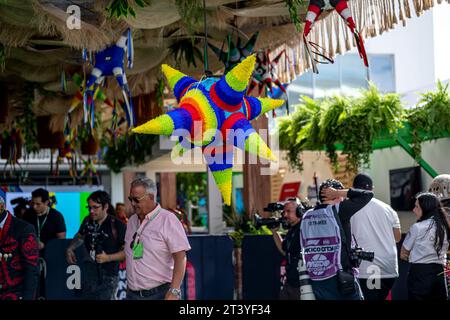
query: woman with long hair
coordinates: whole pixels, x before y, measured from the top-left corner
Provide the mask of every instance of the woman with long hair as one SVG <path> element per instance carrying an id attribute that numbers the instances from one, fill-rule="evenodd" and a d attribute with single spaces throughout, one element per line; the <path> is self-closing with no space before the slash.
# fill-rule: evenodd
<path id="1" fill-rule="evenodd" d="M 447 260 L 446 255 L 449 247 L 450 231 L 450 225 L 448 217 L 436 195 L 432 193 L 421 193 L 416 198 L 415 207 L 413 210 L 418 220 L 411 227 L 403 243 L 400 255 L 401 259 L 409 261 L 411 264 L 408 276 L 408 295 L 410 300 L 446 300 L 448 296 L 444 270 Z"/>

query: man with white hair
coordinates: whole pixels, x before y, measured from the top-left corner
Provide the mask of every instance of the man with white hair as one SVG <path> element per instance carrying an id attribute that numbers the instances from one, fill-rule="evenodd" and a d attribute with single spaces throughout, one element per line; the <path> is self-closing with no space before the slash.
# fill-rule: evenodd
<path id="1" fill-rule="evenodd" d="M 35 299 L 39 276 L 39 253 L 38 244 L 33 226 L 22 220 L 15 217 L 5 209 L 5 203 L 4 198 L 0 196 L 0 300 L 28 300 Z"/>
<path id="2" fill-rule="evenodd" d="M 438 197 L 447 213 L 450 215 L 450 174 L 442 174 L 437 176 L 433 179 L 428 191 L 435 194 Z"/>
<path id="3" fill-rule="evenodd" d="M 141 178 L 135 180 L 131 183 L 130 194 L 128 198 L 136 214 L 131 216 L 128 221 L 125 242 L 127 285 L 127 299 L 136 300 L 177 300 L 181 299 L 180 287 L 184 277 L 186 265 L 186 251 L 191 249 L 185 232 L 181 223 L 173 213 L 162 208 L 156 201 L 157 192 L 155 183 L 151 179 Z"/>

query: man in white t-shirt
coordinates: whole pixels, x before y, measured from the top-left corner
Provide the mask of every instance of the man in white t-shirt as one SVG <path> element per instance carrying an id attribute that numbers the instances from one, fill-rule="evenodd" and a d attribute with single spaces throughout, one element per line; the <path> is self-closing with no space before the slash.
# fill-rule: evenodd
<path id="1" fill-rule="evenodd" d="M 363 260 L 359 269 L 359 276 L 361 288 L 363 292 L 365 300 L 385 300 L 399 275 L 398 268 L 397 248 L 396 243 L 401 240 L 401 228 L 399 218 L 396 212 L 387 204 L 377 199 L 373 198 L 370 202 L 353 216 L 350 221 L 351 225 L 351 230 L 358 245 L 366 251 L 372 251 L 375 255 L 373 262 Z M 359 174 L 354 178 L 353 188 L 373 191 L 373 183 L 371 178 L 366 174 Z"/>

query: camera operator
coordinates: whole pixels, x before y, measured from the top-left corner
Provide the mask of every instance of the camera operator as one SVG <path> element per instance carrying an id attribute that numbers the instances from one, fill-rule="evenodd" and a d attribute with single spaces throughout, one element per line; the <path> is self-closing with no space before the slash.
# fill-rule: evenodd
<path id="1" fill-rule="evenodd" d="M 304 214 L 304 209 L 299 200 L 295 198 L 285 200 L 287 201 L 284 206 L 283 217 L 286 223 L 289 227 L 289 230 L 284 240 L 282 240 L 281 236 L 278 232 L 280 223 L 274 228 L 270 229 L 272 230 L 273 238 L 278 249 L 285 257 L 287 262 L 286 265 L 286 282 L 280 292 L 280 300 L 300 300 L 300 285 L 297 267 L 300 254 L 300 223 L 303 212 Z"/>
<path id="2" fill-rule="evenodd" d="M 317 300 L 362 300 L 362 294 L 357 280 L 352 271 L 366 254 L 359 249 L 351 249 L 351 237 L 350 218 L 370 201 L 374 195 L 371 191 L 352 189 L 345 190 L 341 182 L 333 179 L 328 179 L 319 186 L 319 195 L 320 203 L 313 209 L 306 212 L 302 219 L 300 227 L 300 237 L 307 269 L 311 279 L 314 293 Z"/>
<path id="3" fill-rule="evenodd" d="M 83 279 L 82 287 L 83 291 L 83 298 L 93 300 L 109 300 L 113 299 L 118 283 L 118 274 L 119 262 L 125 259 L 124 247 L 126 226 L 119 219 L 115 218 L 112 214 L 108 214 L 112 208 L 109 195 L 104 191 L 94 191 L 88 198 L 88 209 L 91 215 L 85 218 L 78 232 L 67 249 L 66 254 L 66 259 L 69 264 L 76 264 L 75 249 L 84 244 L 89 254 L 84 260 L 84 268 L 86 275 Z"/>
<path id="4" fill-rule="evenodd" d="M 23 219 L 25 214 L 29 209 L 29 203 L 30 201 L 22 197 L 20 197 L 11 200 L 11 205 L 15 205 L 13 209 L 14 215 L 14 216 L 18 218 Z"/>

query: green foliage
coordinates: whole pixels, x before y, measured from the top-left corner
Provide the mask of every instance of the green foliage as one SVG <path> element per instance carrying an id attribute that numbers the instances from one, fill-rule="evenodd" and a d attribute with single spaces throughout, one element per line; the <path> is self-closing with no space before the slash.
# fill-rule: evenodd
<path id="1" fill-rule="evenodd" d="M 186 61 L 188 68 L 191 64 L 195 67 L 197 67 L 196 58 L 203 63 L 203 59 L 201 51 L 196 46 L 196 42 L 192 39 L 181 39 L 174 43 L 169 47 L 170 51 L 174 58 L 176 63 L 177 68 L 179 68 L 183 60 Z"/>
<path id="2" fill-rule="evenodd" d="M 298 32 L 301 32 L 303 28 L 303 24 L 298 15 L 299 10 L 299 6 L 303 5 L 305 1 L 301 0 L 285 0 L 285 3 L 288 8 L 290 17 L 292 22 L 293 22 Z"/>
<path id="3" fill-rule="evenodd" d="M 189 199 L 192 203 L 197 204 L 200 198 L 206 196 L 207 192 L 207 177 L 206 173 L 196 173 L 182 172 L 176 174 L 177 190 L 181 192 L 188 201 Z"/>
<path id="4" fill-rule="evenodd" d="M 361 97 L 355 98 L 336 96 L 319 101 L 315 101 L 307 97 L 302 97 L 303 103 L 297 107 L 296 113 L 279 121 L 280 148 L 288 151 L 288 160 L 291 166 L 300 171 L 304 168 L 300 155 L 303 150 L 325 150 L 336 170 L 338 165 L 338 158 L 336 152 L 336 145 L 341 144 L 348 160 L 347 164 L 349 170 L 354 170 L 362 164 L 369 165 L 369 157 L 373 150 L 372 143 L 375 138 L 386 132 L 391 134 L 396 133 L 401 126 L 404 112 L 398 95 L 394 94 L 382 95 L 372 83 L 368 89 L 363 91 Z"/>
<path id="5" fill-rule="evenodd" d="M 438 138 L 442 132 L 450 132 L 450 96 L 448 90 L 448 84 L 444 86 L 441 82 L 438 82 L 436 91 L 430 92 L 423 94 L 417 107 L 409 110 L 408 109 L 407 120 L 412 129 L 413 139 L 412 145 L 416 160 L 421 157 L 421 143 L 427 138 Z"/>
<path id="6" fill-rule="evenodd" d="M 245 213 L 239 215 L 234 207 L 235 206 L 231 206 L 229 213 L 224 212 L 224 219 L 228 226 L 234 227 L 234 231 L 229 233 L 229 235 L 234 241 L 234 246 L 238 248 L 242 246 L 242 240 L 245 235 L 272 235 L 272 231 L 266 227 L 268 226 L 263 226 L 259 229 L 256 228 L 252 220 L 248 219 L 248 215 Z"/>
<path id="7" fill-rule="evenodd" d="M 338 160 L 336 152 L 335 141 L 340 138 L 338 137 L 339 133 L 337 132 L 335 128 L 339 128 L 342 124 L 343 118 L 344 120 L 349 110 L 349 101 L 344 97 L 336 96 L 332 98 L 324 101 L 324 110 L 321 117 L 319 121 L 318 128 L 319 132 L 317 141 L 319 141 L 323 143 L 327 151 L 327 154 L 335 168 L 337 169 L 336 165 L 338 162 Z"/>
<path id="8" fill-rule="evenodd" d="M 229 235 L 234 241 L 234 246 L 238 248 L 242 247 L 242 241 L 245 235 L 272 235 L 272 232 L 265 226 L 263 226 L 259 229 L 257 229 L 251 221 L 246 221 L 245 225 L 241 228 L 229 233 Z"/>
<path id="9" fill-rule="evenodd" d="M 91 131 L 89 126 L 84 124 L 80 124 L 77 128 L 77 137 L 76 141 L 79 146 L 82 142 L 83 142 L 88 140 Z"/>
<path id="10" fill-rule="evenodd" d="M 116 141 L 112 140 L 110 141 L 106 151 L 103 156 L 104 163 L 114 172 L 117 173 L 124 167 L 128 165 L 138 166 L 146 162 L 152 154 L 152 147 L 158 140 L 158 136 L 152 135 L 132 135 L 128 136 L 119 136 Z"/>
<path id="11" fill-rule="evenodd" d="M 114 18 L 119 19 L 123 17 L 127 17 L 130 15 L 134 17 L 136 17 L 136 13 L 132 6 L 130 6 L 130 4 L 128 0 L 113 0 L 107 8 L 106 6 L 106 10 L 109 14 L 109 18 Z M 135 4 L 140 7 L 143 8 L 151 4 L 151 0 L 134 0 Z"/>
<path id="12" fill-rule="evenodd" d="M 404 110 L 400 101 L 400 97 L 396 94 L 390 94 L 382 95 L 372 83 L 367 90 L 363 91 L 362 97 L 356 99 L 350 104 L 349 111 L 342 119 L 341 125 L 337 127 L 340 137 L 336 137 L 336 143 L 341 142 L 343 145 L 343 153 L 347 155 L 347 161 L 349 169 L 356 171 L 360 165 L 364 165 L 368 166 L 370 161 L 370 155 L 373 151 L 372 144 L 375 139 L 383 132 L 390 134 L 395 134 L 402 125 Z"/>
<path id="13" fill-rule="evenodd" d="M 302 97 L 304 103 L 296 106 L 297 110 L 291 116 L 280 118 L 278 118 L 279 123 L 278 123 L 280 142 L 280 148 L 283 150 L 290 150 L 287 155 L 289 164 L 294 168 L 300 171 L 303 171 L 303 164 L 298 156 L 303 151 L 305 144 L 313 144 L 313 139 L 308 140 L 308 136 L 312 125 L 311 119 L 319 113 L 320 109 L 320 105 L 315 101 L 306 96 Z"/>
<path id="14" fill-rule="evenodd" d="M 37 124 L 36 117 L 33 112 L 32 108 L 34 100 L 34 84 L 27 82 L 25 85 L 24 111 L 22 116 L 16 118 L 16 124 L 17 128 L 21 130 L 24 140 L 24 147 L 27 154 L 37 153 L 39 150 L 39 145 L 37 141 Z"/>
<path id="15" fill-rule="evenodd" d="M 193 34 L 196 27 L 200 20 L 202 16 L 203 11 L 202 2 L 201 0 L 175 0 L 175 4 L 182 21 L 185 23 L 190 33 Z"/>
<path id="16" fill-rule="evenodd" d="M 176 180 L 177 198 L 181 198 L 185 200 L 186 205 L 187 205 L 189 201 L 195 206 L 198 205 L 201 198 L 207 198 L 207 173 L 180 172 L 176 174 Z M 202 226 L 203 224 L 202 217 L 199 213 L 199 209 L 194 207 L 192 210 L 192 225 Z M 188 208 L 186 206 L 185 209 L 187 212 Z"/>

